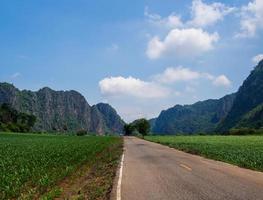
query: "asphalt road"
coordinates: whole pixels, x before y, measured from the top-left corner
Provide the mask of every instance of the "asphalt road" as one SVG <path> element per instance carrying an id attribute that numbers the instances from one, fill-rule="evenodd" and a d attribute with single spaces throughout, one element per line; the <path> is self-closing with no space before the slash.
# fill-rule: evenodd
<path id="1" fill-rule="evenodd" d="M 133 137 L 125 137 L 125 147 L 123 169 L 121 187 L 121 200 L 202 200 L 263 200 L 263 173 L 245 169 L 221 162 L 211 160 L 172 149 L 165 146 L 149 142 Z"/>

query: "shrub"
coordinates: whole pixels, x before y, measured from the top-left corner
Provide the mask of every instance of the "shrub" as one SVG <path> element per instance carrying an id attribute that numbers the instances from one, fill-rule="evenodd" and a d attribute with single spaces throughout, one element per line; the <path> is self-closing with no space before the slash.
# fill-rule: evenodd
<path id="1" fill-rule="evenodd" d="M 229 131 L 229 135 L 252 135 L 257 133 L 258 132 L 254 129 L 248 128 L 234 128 Z"/>
<path id="2" fill-rule="evenodd" d="M 137 135 L 138 137 L 138 134 L 143 136 L 141 137 L 143 137 L 149 134 L 150 130 L 150 124 L 147 119 L 142 118 L 142 119 L 135 120 L 135 121 L 129 124 L 126 124 L 124 127 L 124 131 L 125 135 Z"/>
<path id="3" fill-rule="evenodd" d="M 77 131 L 76 135 L 78 136 L 82 136 L 87 135 L 87 131 L 83 129 L 78 131 Z"/>

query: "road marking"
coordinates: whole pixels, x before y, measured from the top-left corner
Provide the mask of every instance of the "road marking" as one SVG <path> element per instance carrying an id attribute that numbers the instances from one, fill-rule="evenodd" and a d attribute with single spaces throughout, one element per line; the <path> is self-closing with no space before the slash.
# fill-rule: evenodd
<path id="1" fill-rule="evenodd" d="M 188 171 L 192 171 L 192 168 L 187 166 L 188 165 L 180 164 L 180 166 L 188 170 Z"/>
<path id="2" fill-rule="evenodd" d="M 123 166 L 124 158 L 124 153 L 123 153 L 120 165 L 119 177 L 118 181 L 117 190 L 117 200 L 121 200 L 121 191 L 122 177 Z"/>

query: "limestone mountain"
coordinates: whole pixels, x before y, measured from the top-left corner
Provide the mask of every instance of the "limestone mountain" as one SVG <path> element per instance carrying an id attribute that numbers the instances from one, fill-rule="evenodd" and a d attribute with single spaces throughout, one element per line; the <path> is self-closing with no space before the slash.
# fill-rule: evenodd
<path id="1" fill-rule="evenodd" d="M 177 105 L 167 110 L 161 112 L 161 113 L 155 121 L 154 126 L 152 129 L 154 133 L 163 134 L 187 134 L 202 133 L 206 133 L 213 132 L 219 123 L 227 114 L 231 108 L 235 98 L 235 94 L 231 94 L 224 97 L 220 99 L 212 99 L 204 101 L 201 101 L 191 105 Z"/>
<path id="2" fill-rule="evenodd" d="M 252 128 L 256 129 L 263 128 L 263 104 L 260 104 L 260 105 L 250 111 L 244 115 L 241 119 L 237 124 L 235 127 L 236 128 Z"/>
<path id="3" fill-rule="evenodd" d="M 69 132 L 84 129 L 90 132 L 95 132 L 99 134 L 110 133 L 121 133 L 122 131 L 124 122 L 120 118 L 116 111 L 108 105 L 110 107 L 111 115 L 107 109 L 100 109 L 100 104 L 94 106 L 90 106 L 84 97 L 79 93 L 75 91 L 55 91 L 46 87 L 35 92 L 27 90 L 20 91 L 12 85 L 7 83 L 0 83 L 0 104 L 4 103 L 8 103 L 18 111 L 35 115 L 37 120 L 33 130 L 40 131 L 62 131 Z"/>
<path id="4" fill-rule="evenodd" d="M 209 100 L 198 102 L 192 105 L 177 105 L 172 108 L 161 112 L 157 119 L 151 120 L 152 124 L 152 132 L 160 134 L 183 134 L 206 133 L 212 132 L 217 133 L 225 133 L 234 128 L 251 128 L 256 129 L 263 128 L 263 59 L 250 74 L 236 93 L 229 95 L 217 100 Z"/>
<path id="5" fill-rule="evenodd" d="M 263 126 L 262 104 L 263 102 L 263 59 L 255 68 L 244 82 L 237 92 L 236 98 L 231 109 L 226 117 L 218 127 L 218 131 L 224 132 L 232 128 L 243 127 L 259 128 Z"/>
<path id="6" fill-rule="evenodd" d="M 106 125 L 106 127 L 110 128 L 110 132 L 122 133 L 123 129 L 125 123 L 117 113 L 115 109 L 108 104 L 102 103 L 100 103 L 96 105 L 96 107 L 101 114 L 102 112 L 102 116 L 104 121 Z"/>

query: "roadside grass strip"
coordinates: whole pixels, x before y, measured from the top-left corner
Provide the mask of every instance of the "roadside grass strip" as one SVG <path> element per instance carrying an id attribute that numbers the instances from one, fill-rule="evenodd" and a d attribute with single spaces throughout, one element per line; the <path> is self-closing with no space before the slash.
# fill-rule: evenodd
<path id="1" fill-rule="evenodd" d="M 263 136 L 148 136 L 144 139 L 154 142 L 169 146 L 170 147 L 187 152 L 188 153 L 200 155 L 212 159 L 222 161 L 242 167 L 260 171 L 263 171 Z"/>

